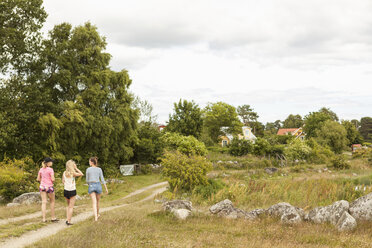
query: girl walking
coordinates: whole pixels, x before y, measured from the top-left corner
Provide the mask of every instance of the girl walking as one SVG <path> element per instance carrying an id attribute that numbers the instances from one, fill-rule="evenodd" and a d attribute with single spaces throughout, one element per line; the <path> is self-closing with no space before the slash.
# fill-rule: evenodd
<path id="1" fill-rule="evenodd" d="M 42 200 L 42 204 L 41 208 L 42 212 L 42 216 L 43 222 L 46 222 L 46 213 L 47 197 L 48 197 L 50 201 L 51 215 L 51 221 L 54 222 L 60 221 L 55 217 L 55 194 L 53 184 L 55 180 L 54 174 L 54 170 L 51 168 L 53 164 L 53 159 L 49 157 L 46 157 L 42 163 L 42 168 L 39 170 L 37 180 L 41 182 L 40 183 L 39 189 Z"/>
<path id="2" fill-rule="evenodd" d="M 82 176 L 83 176 L 83 173 L 77 168 L 76 163 L 72 160 L 70 160 L 66 162 L 66 169 L 63 174 L 62 179 L 62 181 L 64 185 L 64 196 L 66 199 L 67 204 L 66 211 L 66 225 L 72 225 L 71 220 L 73 212 L 73 210 L 77 194 L 76 189 L 75 177 Z"/>
<path id="3" fill-rule="evenodd" d="M 91 167 L 87 168 L 86 173 L 86 181 L 89 185 L 88 192 L 89 193 L 92 200 L 93 211 L 95 219 L 95 221 L 97 221 L 100 215 L 99 214 L 99 202 L 102 192 L 102 188 L 101 183 L 105 186 L 106 194 L 108 194 L 108 190 L 104 178 L 103 174 L 102 169 L 98 167 L 98 158 L 96 157 L 92 157 L 89 159 L 89 163 Z"/>

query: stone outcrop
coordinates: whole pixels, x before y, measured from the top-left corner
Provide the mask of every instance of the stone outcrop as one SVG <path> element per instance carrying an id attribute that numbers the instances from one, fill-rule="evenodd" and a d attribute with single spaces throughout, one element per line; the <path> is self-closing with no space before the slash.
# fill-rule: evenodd
<path id="1" fill-rule="evenodd" d="M 268 168 L 270 167 L 264 169 L 266 173 L 271 175 L 272 174 L 273 174 L 278 171 L 278 169 L 274 167 L 272 167 Z"/>
<path id="2" fill-rule="evenodd" d="M 357 225 L 355 218 L 349 214 L 349 213 L 345 211 L 339 219 L 336 225 L 337 230 L 341 232 L 346 231 L 351 231 L 355 229 Z"/>
<path id="3" fill-rule="evenodd" d="M 13 199 L 12 203 L 23 204 L 27 204 L 27 205 L 35 203 L 41 203 L 41 199 L 40 194 L 39 192 L 31 192 L 29 193 L 25 193 Z"/>
<path id="4" fill-rule="evenodd" d="M 323 207 L 318 207 L 310 211 L 308 215 L 308 220 L 313 222 L 316 223 L 322 223 L 329 222 L 334 225 L 335 225 L 339 222 L 338 221 L 345 211 L 347 212 L 349 209 L 349 202 L 348 202 L 344 200 L 340 200 L 342 201 L 338 201 L 331 205 Z"/>
<path id="5" fill-rule="evenodd" d="M 372 219 L 372 192 L 368 194 L 359 198 L 350 204 L 349 213 L 350 211 L 351 216 L 352 216 L 358 221 L 362 220 L 367 221 L 371 221 Z"/>
<path id="6" fill-rule="evenodd" d="M 243 218 L 252 220 L 257 218 L 257 217 L 265 212 L 265 210 L 261 209 L 256 209 L 249 212 L 239 209 L 234 207 L 232 203 L 229 199 L 225 199 L 225 200 L 215 204 L 215 205 L 211 206 L 209 210 L 212 214 L 215 214 L 219 216 L 232 219 Z"/>
<path id="7" fill-rule="evenodd" d="M 300 223 L 303 219 L 305 215 L 304 211 L 302 209 L 295 207 L 288 203 L 284 202 L 273 205 L 265 211 L 271 216 L 275 216 L 280 218 L 281 222 L 285 223 L 286 224 L 295 224 Z"/>
<path id="8" fill-rule="evenodd" d="M 184 220 L 191 215 L 191 211 L 187 209 L 172 209 L 171 212 L 177 219 Z"/>
<path id="9" fill-rule="evenodd" d="M 163 204 L 163 209 L 166 211 L 170 211 L 170 212 L 174 209 L 186 209 L 192 211 L 192 203 L 190 201 L 182 200 L 171 200 L 173 201 L 168 201 L 164 203 Z"/>
<path id="10" fill-rule="evenodd" d="M 177 219 L 184 220 L 191 215 L 191 211 L 193 210 L 192 205 L 193 204 L 189 201 L 183 200 L 175 200 L 171 201 L 168 201 L 164 203 L 163 204 L 163 208 L 164 210 L 172 213 Z"/>

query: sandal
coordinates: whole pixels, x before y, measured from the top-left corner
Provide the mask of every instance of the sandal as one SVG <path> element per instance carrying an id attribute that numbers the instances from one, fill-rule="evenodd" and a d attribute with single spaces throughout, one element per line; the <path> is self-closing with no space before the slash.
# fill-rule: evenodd
<path id="1" fill-rule="evenodd" d="M 66 222 L 65 221 L 66 225 L 70 226 L 68 225 L 73 225 L 73 224 L 67 221 Z"/>
<path id="2" fill-rule="evenodd" d="M 52 219 L 51 222 L 58 222 L 60 220 L 58 219 Z"/>

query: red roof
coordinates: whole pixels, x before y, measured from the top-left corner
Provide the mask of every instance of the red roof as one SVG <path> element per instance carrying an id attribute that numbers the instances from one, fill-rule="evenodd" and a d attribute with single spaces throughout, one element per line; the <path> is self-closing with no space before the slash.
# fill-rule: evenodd
<path id="1" fill-rule="evenodd" d="M 291 134 L 297 130 L 299 129 L 297 128 L 282 128 L 284 129 L 279 129 L 277 133 L 277 135 L 287 135 L 289 133 Z"/>

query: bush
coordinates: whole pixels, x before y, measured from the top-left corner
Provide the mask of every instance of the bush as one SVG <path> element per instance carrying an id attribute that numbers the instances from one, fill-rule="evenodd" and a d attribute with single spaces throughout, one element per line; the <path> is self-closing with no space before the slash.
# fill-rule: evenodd
<path id="1" fill-rule="evenodd" d="M 306 143 L 311 149 L 311 151 L 308 158 L 309 162 L 316 164 L 323 164 L 328 162 L 330 158 L 331 158 L 335 155 L 334 154 L 331 149 L 327 146 L 322 146 L 316 142 L 316 140 L 312 138 L 311 138 L 307 140 Z"/>
<path id="2" fill-rule="evenodd" d="M 172 152 L 166 152 L 162 159 L 162 174 L 164 178 L 168 181 L 171 189 L 175 191 L 180 190 L 190 191 L 194 189 L 197 185 L 206 185 L 208 182 L 206 174 L 212 169 L 212 163 L 202 156 L 194 155 L 189 156 L 178 151 Z"/>
<path id="3" fill-rule="evenodd" d="M 296 160 L 306 160 L 309 156 L 311 152 L 311 148 L 299 139 L 296 139 L 292 141 L 292 142 L 284 151 L 285 156 L 289 159 L 293 161 Z"/>
<path id="4" fill-rule="evenodd" d="M 195 188 L 193 191 L 193 195 L 197 195 L 202 197 L 203 199 L 207 199 L 214 194 L 215 194 L 225 186 L 226 185 L 222 182 L 217 180 L 209 179 L 208 178 L 208 183 L 205 185 L 200 185 L 196 187 Z"/>
<path id="5" fill-rule="evenodd" d="M 20 160 L 13 160 L 7 159 L 0 163 L 0 195 L 6 199 L 7 201 L 12 199 L 22 194 L 27 192 L 31 192 L 37 190 L 38 184 L 36 180 L 36 176 L 34 176 L 30 173 L 26 171 L 22 168 L 29 168 L 31 171 L 32 166 L 30 166 L 30 159 Z M 35 163 L 33 167 L 36 167 Z"/>
<path id="6" fill-rule="evenodd" d="M 346 156 L 340 155 L 336 155 L 338 156 L 334 156 L 334 158 L 330 160 L 331 167 L 335 168 L 336 169 L 348 169 L 350 168 L 350 164 L 347 161 L 345 157 Z"/>
<path id="7" fill-rule="evenodd" d="M 197 140 L 195 137 L 191 136 L 184 136 L 177 133 L 171 133 L 169 132 L 164 134 L 161 138 L 164 144 L 166 149 L 173 150 L 177 150 L 184 154 L 189 155 L 198 155 L 203 156 L 207 154 L 207 150 L 203 142 Z"/>
<path id="8" fill-rule="evenodd" d="M 242 139 L 243 140 L 240 140 L 236 138 L 234 138 L 231 143 L 229 147 L 229 153 L 234 156 L 242 156 L 252 152 L 253 150 L 253 145 L 250 141 Z"/>
<path id="9" fill-rule="evenodd" d="M 254 145 L 253 146 L 253 153 L 258 156 L 263 156 L 269 154 L 270 154 L 271 150 L 271 146 L 269 142 L 265 139 L 261 138 L 257 138 Z"/>

